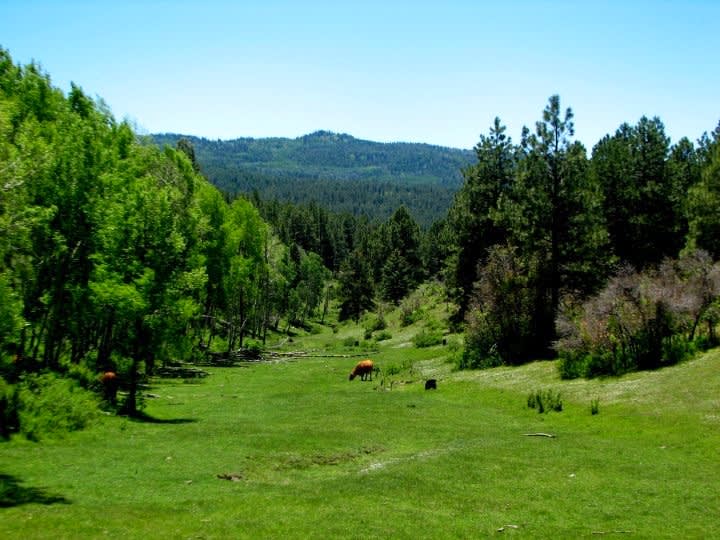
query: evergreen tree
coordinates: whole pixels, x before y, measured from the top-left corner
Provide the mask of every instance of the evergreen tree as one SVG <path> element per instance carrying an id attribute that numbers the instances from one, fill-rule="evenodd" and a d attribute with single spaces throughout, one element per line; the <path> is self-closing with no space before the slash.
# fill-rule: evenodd
<path id="1" fill-rule="evenodd" d="M 382 257 L 377 260 L 377 266 L 380 270 L 380 292 L 384 299 L 395 302 L 400 300 L 419 284 L 424 275 L 420 253 L 420 232 L 418 226 L 405 207 L 401 206 L 388 221 L 383 228 L 386 241 L 382 243 Z"/>
<path id="2" fill-rule="evenodd" d="M 456 292 L 456 298 L 460 307 L 459 317 L 463 317 L 473 290 L 473 285 L 478 278 L 477 269 L 487 256 L 487 251 L 492 245 L 505 243 L 506 233 L 496 214 L 500 197 L 513 186 L 516 163 L 516 151 L 510 138 L 505 134 L 506 128 L 496 116 L 488 135 L 481 135 L 479 143 L 474 147 L 478 162 L 463 171 L 464 184 L 456 195 L 449 213 L 448 223 L 454 239 L 449 266 L 449 284 Z"/>
<path id="3" fill-rule="evenodd" d="M 659 263 L 663 258 L 675 256 L 683 243 L 686 229 L 683 211 L 683 200 L 694 175 L 692 162 L 694 158 L 687 142 L 681 142 L 674 150 L 673 164 L 668 164 L 669 138 L 665 135 L 663 123 L 657 118 L 642 117 L 636 126 L 621 125 L 613 137 L 607 136 L 600 141 L 593 150 L 592 169 L 598 183 L 602 186 L 604 198 L 604 209 L 613 250 L 620 260 L 626 262 L 639 269 Z"/>
<path id="4" fill-rule="evenodd" d="M 398 249 L 394 249 L 391 253 L 382 269 L 382 279 L 380 283 L 380 293 L 383 299 L 392 302 L 398 302 L 407 295 L 411 288 L 412 283 L 411 278 L 413 271 L 405 257 L 404 258 Z"/>
<path id="5" fill-rule="evenodd" d="M 344 261 L 339 273 L 337 295 L 340 301 L 340 320 L 352 319 L 357 321 L 364 312 L 370 310 L 374 305 L 374 293 L 370 270 L 364 259 L 362 252 L 356 251 Z"/>
<path id="6" fill-rule="evenodd" d="M 701 181 L 690 189 L 687 206 L 688 210 L 689 228 L 687 246 L 691 251 L 696 248 L 706 250 L 715 259 L 720 258 L 720 214 L 718 210 L 720 206 L 720 136 L 715 141 L 705 146 L 705 163 L 702 169 Z"/>
<path id="7" fill-rule="evenodd" d="M 531 276 L 530 282 L 536 284 L 534 324 L 536 354 L 546 351 L 555 337 L 554 322 L 562 292 L 586 293 L 600 286 L 608 274 L 611 261 L 608 254 L 608 240 L 602 213 L 600 189 L 588 173 L 588 163 L 584 148 L 579 142 L 571 142 L 574 131 L 572 110 L 568 108 L 562 113 L 558 96 L 552 96 L 534 133 L 523 132 L 522 155 L 519 160 L 515 181 L 511 189 L 500 198 L 499 221 L 507 230 L 509 243 L 518 248 L 518 256 L 527 261 L 526 268 L 537 268 L 538 276 Z M 538 264 L 528 264 L 535 259 Z"/>

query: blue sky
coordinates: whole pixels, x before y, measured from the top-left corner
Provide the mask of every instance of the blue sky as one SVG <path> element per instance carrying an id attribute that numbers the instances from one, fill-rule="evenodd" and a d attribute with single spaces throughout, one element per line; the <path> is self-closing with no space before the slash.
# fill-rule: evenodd
<path id="1" fill-rule="evenodd" d="M 551 94 L 560 94 L 562 107 L 573 107 L 577 137 L 590 149 L 604 134 L 613 133 L 622 122 L 636 123 L 642 115 L 661 117 L 673 142 L 686 135 L 693 141 L 720 121 L 720 56 L 716 51 L 720 1 L 494 1 L 294 1 L 196 1 L 0 0 L 0 43 L 20 64 L 36 60 L 50 75 L 54 84 L 67 91 L 72 80 L 90 95 L 103 97 L 117 118 L 127 118 L 144 132 L 177 132 L 215 138 L 281 136 L 296 137 L 322 128 L 371 140 L 423 142 L 470 149 L 498 115 L 516 141 L 523 125 L 534 126 Z"/>

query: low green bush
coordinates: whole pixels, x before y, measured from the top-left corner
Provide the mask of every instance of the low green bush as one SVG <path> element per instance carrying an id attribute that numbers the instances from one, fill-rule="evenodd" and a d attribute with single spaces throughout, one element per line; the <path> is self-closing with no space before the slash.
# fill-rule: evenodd
<path id="1" fill-rule="evenodd" d="M 92 393 L 79 387 L 74 380 L 63 378 L 51 373 L 26 375 L 17 386 L 17 408 L 20 433 L 30 440 L 37 441 L 48 437 L 59 436 L 67 432 L 83 429 L 98 416 L 98 398 Z"/>
<path id="2" fill-rule="evenodd" d="M 529 394 L 527 398 L 527 407 L 533 409 L 537 409 L 538 413 L 546 413 L 551 411 L 560 412 L 563 410 L 563 406 L 561 394 L 550 389 L 545 390 L 538 390 Z"/>
<path id="3" fill-rule="evenodd" d="M 413 342 L 416 347 L 421 348 L 433 346 L 441 344 L 443 339 L 443 335 L 441 331 L 437 330 L 425 329 L 419 332 L 413 339 Z"/>
<path id="4" fill-rule="evenodd" d="M 355 347 L 359 346 L 359 341 L 356 337 L 351 336 L 345 337 L 342 342 L 343 347 Z"/>

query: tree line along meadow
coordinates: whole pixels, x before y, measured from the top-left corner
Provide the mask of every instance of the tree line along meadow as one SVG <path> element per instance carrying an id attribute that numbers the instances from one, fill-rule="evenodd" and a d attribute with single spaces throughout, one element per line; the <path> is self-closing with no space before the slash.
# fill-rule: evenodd
<path id="1" fill-rule="evenodd" d="M 475 147 L 476 162 L 462 171 L 464 181 L 444 218 L 422 228 L 404 205 L 384 221 L 327 210 L 318 204 L 289 204 L 254 193 L 234 198 L 221 192 L 203 176 L 192 145 L 186 139 L 162 148 L 113 117 L 103 100 L 92 100 L 74 83 L 66 96 L 36 64 L 16 65 L 7 51 L 0 49 L 0 430 L 5 437 L 18 430 L 32 438 L 34 425 L 63 408 L 68 430 L 82 426 L 82 412 L 103 390 L 100 374 L 117 373 L 127 390 L 121 403 L 103 405 L 131 416 L 140 412 L 140 382 L 168 361 L 198 359 L 209 353 L 264 346 L 269 335 L 308 325 L 310 320 L 357 320 L 380 303 L 398 304 L 424 281 L 440 281 L 455 310 L 452 323 L 465 334 L 465 347 L 457 357 L 458 368 L 488 367 L 559 356 L 562 377 L 608 375 L 672 364 L 716 343 L 720 268 L 716 262 L 720 248 L 720 126 L 695 144 L 685 137 L 672 146 L 659 118 L 641 118 L 636 125 L 624 124 L 596 144 L 590 153 L 573 138 L 573 112 L 552 95 L 534 130 L 524 129 L 519 143 L 513 144 L 499 118 Z"/>

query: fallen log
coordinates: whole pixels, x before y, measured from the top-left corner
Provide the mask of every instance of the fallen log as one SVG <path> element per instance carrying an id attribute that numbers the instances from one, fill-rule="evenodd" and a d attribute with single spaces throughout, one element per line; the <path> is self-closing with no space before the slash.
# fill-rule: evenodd
<path id="1" fill-rule="evenodd" d="M 540 437 L 555 438 L 557 437 L 553 434 L 543 433 L 526 433 L 523 435 L 527 436 Z"/>
<path id="2" fill-rule="evenodd" d="M 203 378 L 209 375 L 209 373 L 201 369 L 195 367 L 177 366 L 164 366 L 166 367 L 157 368 L 154 374 L 162 378 Z"/>

